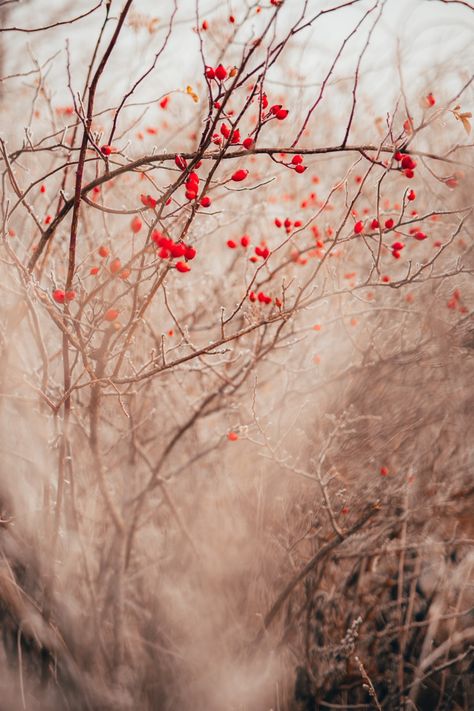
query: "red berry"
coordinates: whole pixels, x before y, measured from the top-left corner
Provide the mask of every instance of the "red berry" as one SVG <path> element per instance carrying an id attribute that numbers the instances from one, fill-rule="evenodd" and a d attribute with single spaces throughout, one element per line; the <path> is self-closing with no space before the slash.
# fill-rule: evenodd
<path id="1" fill-rule="evenodd" d="M 155 199 L 150 195 L 140 194 L 140 199 L 143 205 L 147 207 L 152 208 L 156 207 L 157 203 L 157 200 Z"/>
<path id="2" fill-rule="evenodd" d="M 210 206 L 211 204 L 211 199 L 209 196 L 205 196 L 201 199 L 200 203 L 202 207 L 206 208 Z"/>
<path id="3" fill-rule="evenodd" d="M 217 68 L 215 70 L 215 76 L 221 81 L 223 81 L 227 76 L 227 71 L 223 65 L 219 64 Z"/>
<path id="4" fill-rule="evenodd" d="M 174 161 L 175 160 L 176 165 L 180 170 L 184 170 L 187 166 L 187 162 L 181 155 L 177 154 L 176 153 Z"/>
<path id="5" fill-rule="evenodd" d="M 243 142 L 242 144 L 244 148 L 245 148 L 248 150 L 252 148 L 254 143 L 253 139 L 249 137 L 247 137 Z"/>
<path id="6" fill-rule="evenodd" d="M 70 290 L 65 292 L 65 297 L 67 301 L 71 301 L 75 299 L 76 297 L 76 291 L 74 290 Z"/>
<path id="7" fill-rule="evenodd" d="M 260 248 L 262 247 L 256 246 L 255 249 L 255 253 L 256 255 L 265 259 L 269 256 L 270 252 L 268 248 L 269 247 Z"/>
<path id="8" fill-rule="evenodd" d="M 190 268 L 188 264 L 184 262 L 177 262 L 176 264 L 176 268 L 179 272 L 184 273 L 189 272 L 191 268 Z"/>
<path id="9" fill-rule="evenodd" d="M 427 235 L 423 232 L 421 231 L 417 231 L 414 235 L 415 239 L 419 240 L 417 241 L 422 241 L 426 239 L 427 239 Z"/>
<path id="10" fill-rule="evenodd" d="M 237 246 L 236 242 L 233 240 L 228 240 L 227 242 L 227 246 L 231 249 L 235 249 Z"/>
<path id="11" fill-rule="evenodd" d="M 133 233 L 137 234 L 142 228 L 142 220 L 137 216 L 131 220 L 131 228 Z"/>
<path id="12" fill-rule="evenodd" d="M 97 275 L 99 271 L 99 267 L 95 266 L 90 269 L 90 275 Z"/>
<path id="13" fill-rule="evenodd" d="M 363 232 L 364 228 L 364 223 L 361 221 L 359 221 L 355 223 L 354 228 L 354 233 L 356 234 L 360 234 Z"/>
<path id="14" fill-rule="evenodd" d="M 394 221 L 392 218 L 385 220 L 385 228 L 388 229 L 392 229 L 394 225 Z"/>
<path id="15" fill-rule="evenodd" d="M 214 79 L 216 75 L 215 71 L 212 67 L 208 66 L 205 71 L 205 76 L 209 79 Z"/>
<path id="16" fill-rule="evenodd" d="M 414 201 L 416 198 L 416 194 L 414 190 L 410 190 L 407 195 L 407 199 L 410 201 Z"/>
<path id="17" fill-rule="evenodd" d="M 240 169 L 233 173 L 232 177 L 231 175 L 231 180 L 237 182 L 243 181 L 247 176 L 249 171 L 244 169 Z"/>
<path id="18" fill-rule="evenodd" d="M 389 472 L 388 468 L 386 466 L 382 466 L 380 469 L 380 474 L 383 476 L 387 476 Z"/>
<path id="19" fill-rule="evenodd" d="M 105 258 L 109 255 L 110 251 L 109 248 L 103 245 L 99 248 L 98 252 L 100 256 L 100 257 Z"/>
<path id="20" fill-rule="evenodd" d="M 112 153 L 112 147 L 109 145 L 103 145 L 100 149 L 103 155 L 108 156 Z"/>
<path id="21" fill-rule="evenodd" d="M 186 246 L 184 255 L 186 259 L 190 261 L 194 259 L 196 255 L 196 250 L 194 247 L 190 246 Z"/>
<path id="22" fill-rule="evenodd" d="M 250 241 L 250 237 L 249 239 L 248 235 L 243 235 L 241 238 L 240 242 L 243 247 L 245 248 L 249 245 Z"/>
<path id="23" fill-rule="evenodd" d="M 116 258 L 110 263 L 110 270 L 112 274 L 114 274 L 118 273 L 121 269 L 121 263 L 120 259 Z"/>
<path id="24" fill-rule="evenodd" d="M 416 165 L 412 159 L 410 155 L 404 155 L 401 162 L 401 167 L 404 169 L 413 169 Z"/>
<path id="25" fill-rule="evenodd" d="M 285 120 L 288 115 L 289 111 L 285 109 L 281 108 L 275 113 L 275 117 L 279 120 Z"/>
<path id="26" fill-rule="evenodd" d="M 118 317 L 119 313 L 118 309 L 110 308 L 105 312 L 104 316 L 104 320 L 109 321 L 113 321 Z"/>
<path id="27" fill-rule="evenodd" d="M 295 166 L 295 172 L 299 174 L 301 174 L 305 172 L 307 168 L 308 167 L 301 164 L 299 164 Z"/>
<path id="28" fill-rule="evenodd" d="M 166 248 L 170 251 L 172 258 L 179 258 L 184 256 L 185 254 L 186 249 L 185 245 L 181 242 L 174 244 L 173 243 L 168 247 Z"/>
<path id="29" fill-rule="evenodd" d="M 374 218 L 371 222 L 371 229 L 374 230 L 379 228 L 379 224 L 378 220 Z"/>
<path id="30" fill-rule="evenodd" d="M 303 163 L 303 158 L 301 155 L 297 154 L 295 155 L 294 155 L 291 161 L 292 164 L 294 165 L 298 165 L 302 163 Z"/>
<path id="31" fill-rule="evenodd" d="M 55 289 L 57 290 L 54 290 L 52 295 L 54 300 L 58 303 L 64 303 L 66 296 L 64 290 L 59 289 Z"/>

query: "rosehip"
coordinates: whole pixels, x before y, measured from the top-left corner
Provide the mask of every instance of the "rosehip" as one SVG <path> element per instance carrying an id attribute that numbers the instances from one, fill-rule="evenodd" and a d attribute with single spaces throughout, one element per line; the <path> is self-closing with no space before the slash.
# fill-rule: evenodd
<path id="1" fill-rule="evenodd" d="M 105 312 L 104 316 L 104 320 L 109 321 L 113 321 L 118 317 L 119 313 L 118 309 L 110 308 Z"/>
<path id="2" fill-rule="evenodd" d="M 364 223 L 361 221 L 359 221 L 355 223 L 354 228 L 354 233 L 356 234 L 360 234 L 363 232 L 364 228 Z"/>
<path id="3" fill-rule="evenodd" d="M 176 167 L 177 166 L 180 170 L 184 170 L 187 166 L 187 162 L 181 155 L 177 154 L 176 153 L 174 161 L 175 160 Z"/>
<path id="4" fill-rule="evenodd" d="M 137 216 L 131 220 L 131 228 L 133 233 L 137 234 L 142 228 L 142 220 Z"/>
<path id="5" fill-rule="evenodd" d="M 178 272 L 184 273 L 189 272 L 191 268 L 190 267 L 187 263 L 183 262 L 177 262 L 176 264 L 176 268 Z"/>
<path id="6" fill-rule="evenodd" d="M 289 111 L 286 109 L 280 108 L 275 114 L 276 119 L 281 120 L 285 120 L 288 115 Z"/>
<path id="7" fill-rule="evenodd" d="M 110 263 L 110 270 L 112 274 L 114 274 L 118 273 L 121 269 L 121 263 L 120 259 L 116 258 Z"/>
<path id="8" fill-rule="evenodd" d="M 240 169 L 233 173 L 232 177 L 231 175 L 231 180 L 237 182 L 243 181 L 247 176 L 249 171 L 244 169 Z"/>
<path id="9" fill-rule="evenodd" d="M 215 76 L 221 81 L 223 81 L 227 76 L 227 71 L 223 65 L 219 64 L 217 68 L 215 70 Z"/>
<path id="10" fill-rule="evenodd" d="M 57 290 L 54 290 L 52 295 L 54 300 L 58 303 L 64 303 L 66 296 L 64 291 L 60 289 L 55 289 Z"/>
<path id="11" fill-rule="evenodd" d="M 190 246 L 186 246 L 184 255 L 187 261 L 188 259 L 189 261 L 194 259 L 196 255 L 196 250 L 194 247 Z"/>

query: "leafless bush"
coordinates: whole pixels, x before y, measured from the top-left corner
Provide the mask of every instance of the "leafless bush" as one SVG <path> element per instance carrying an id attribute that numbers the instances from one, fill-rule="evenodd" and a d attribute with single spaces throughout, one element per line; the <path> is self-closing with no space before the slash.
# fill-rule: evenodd
<path id="1" fill-rule="evenodd" d="M 472 416 L 473 405 L 472 232 L 472 9 L 469 2 L 384 0 L 243 2 L 220 6 L 180 0 L 165 4 L 113 0 L 82 7 L 1 1 L 1 228 L 0 414 L 1 426 L 0 612 L 2 623 L 2 709 L 223 709 L 297 711 L 332 708 L 470 709 L 473 695 Z M 456 26 L 456 42 L 445 30 Z"/>

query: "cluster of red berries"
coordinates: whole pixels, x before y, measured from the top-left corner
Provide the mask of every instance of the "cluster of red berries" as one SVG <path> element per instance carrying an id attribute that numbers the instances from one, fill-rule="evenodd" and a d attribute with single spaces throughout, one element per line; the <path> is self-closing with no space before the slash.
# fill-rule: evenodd
<path id="1" fill-rule="evenodd" d="M 185 195 L 188 200 L 195 200 L 198 196 L 200 179 L 196 171 L 192 171 L 187 176 L 185 183 Z M 187 167 L 187 162 L 181 155 L 177 154 L 175 157 L 175 163 L 180 170 L 185 170 Z M 200 205 L 205 208 L 209 207 L 211 204 L 211 198 L 208 196 L 203 196 L 200 202 Z M 200 161 L 194 166 L 196 170 L 202 165 L 202 161 Z"/>
<path id="2" fill-rule="evenodd" d="M 239 241 L 240 245 L 244 248 L 248 247 L 250 243 L 250 237 L 246 234 L 241 237 Z M 238 243 L 234 240 L 230 239 L 227 241 L 227 245 L 230 249 L 234 249 L 238 247 Z"/>
<path id="3" fill-rule="evenodd" d="M 146 207 L 153 209 L 155 208 L 157 204 L 157 200 L 150 195 L 148 194 L 140 194 L 140 199 L 143 205 Z"/>
<path id="4" fill-rule="evenodd" d="M 447 307 L 452 310 L 458 310 L 462 313 L 468 313 L 469 309 L 464 305 L 462 303 L 461 298 L 461 294 L 459 289 L 455 289 L 451 297 L 447 303 Z"/>
<path id="5" fill-rule="evenodd" d="M 187 177 L 185 184 L 186 190 L 185 195 L 187 199 L 192 200 L 196 199 L 199 189 L 199 185 L 200 179 L 196 172 L 190 172 Z"/>
<path id="6" fill-rule="evenodd" d="M 292 228 L 297 228 L 302 226 L 302 220 L 291 221 L 288 217 L 283 221 L 278 218 L 275 218 L 274 223 L 277 228 L 284 226 L 286 233 L 290 235 Z"/>
<path id="7" fill-rule="evenodd" d="M 295 170 L 296 173 L 301 174 L 306 171 L 307 167 L 303 165 L 303 157 L 299 154 L 297 154 L 292 157 L 291 162 L 287 164 L 288 168 Z"/>
<path id="8" fill-rule="evenodd" d="M 402 251 L 405 246 L 404 242 L 399 241 L 397 241 L 392 244 L 391 248 L 392 252 L 392 256 L 396 259 L 399 259 L 401 256 L 401 249 Z"/>
<path id="9" fill-rule="evenodd" d="M 170 238 L 166 236 L 157 230 L 154 230 L 152 234 L 152 239 L 159 249 L 158 256 L 163 259 L 178 259 L 185 258 L 187 262 L 181 261 L 176 263 L 176 269 L 182 273 L 190 271 L 190 267 L 187 263 L 195 258 L 196 254 L 196 249 L 193 247 L 182 242 L 175 242 Z"/>
<path id="10" fill-rule="evenodd" d="M 272 120 L 270 119 L 274 118 L 281 121 L 286 119 L 289 113 L 288 109 L 284 108 L 282 104 L 276 104 L 271 106 L 269 110 L 266 114 L 262 113 L 262 120 L 265 121 Z M 263 95 L 262 106 L 263 109 L 267 108 L 268 104 L 268 100 L 266 96 L 267 95 Z"/>
<path id="11" fill-rule="evenodd" d="M 423 240 L 427 239 L 428 235 L 424 232 L 420 231 L 418 227 L 412 227 L 414 228 L 410 228 L 409 233 L 411 235 L 416 239 L 419 241 L 423 241 Z"/>
<path id="12" fill-rule="evenodd" d="M 254 140 L 250 137 L 245 138 L 241 143 L 240 129 L 231 130 L 227 124 L 223 123 L 220 128 L 220 133 L 214 133 L 211 138 L 212 142 L 216 145 L 222 145 L 223 139 L 230 139 L 230 143 L 234 145 L 242 143 L 240 144 L 248 150 L 250 150 L 254 145 Z"/>
<path id="13" fill-rule="evenodd" d="M 222 82 L 228 77 L 228 73 L 225 67 L 221 63 L 215 68 L 210 66 L 206 66 L 205 72 L 205 76 L 210 80 L 216 80 Z"/>
<path id="14" fill-rule="evenodd" d="M 407 178 L 412 179 L 415 175 L 414 171 L 417 165 L 416 161 L 414 161 L 410 155 L 397 151 L 394 155 L 394 159 L 400 164 L 400 168 L 404 174 Z"/>
<path id="15" fill-rule="evenodd" d="M 273 299 L 262 291 L 255 293 L 254 291 L 250 291 L 248 299 L 252 302 L 258 302 L 262 304 L 268 305 L 274 302 L 279 309 L 282 305 L 281 300 L 277 298 Z"/>
<path id="16" fill-rule="evenodd" d="M 65 291 L 61 289 L 55 289 L 52 294 L 54 301 L 61 304 L 67 301 L 73 301 L 76 297 L 76 291 L 70 290 Z"/>

